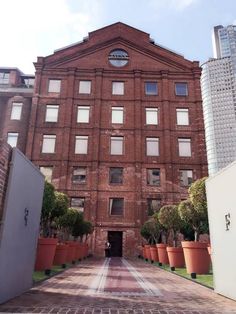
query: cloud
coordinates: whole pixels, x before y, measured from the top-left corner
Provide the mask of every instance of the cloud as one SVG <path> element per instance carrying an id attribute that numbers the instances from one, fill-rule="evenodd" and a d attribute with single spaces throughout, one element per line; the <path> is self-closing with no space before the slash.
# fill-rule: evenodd
<path id="1" fill-rule="evenodd" d="M 150 4 L 154 9 L 159 10 L 167 10 L 180 11 L 178 12 L 183 11 L 194 4 L 198 2 L 200 0 L 167 0 L 163 1 L 157 0 L 150 0 Z"/>
<path id="2" fill-rule="evenodd" d="M 2 28 L 5 24 L 5 30 L 0 31 L 0 42 L 1 46 L 0 55 L 0 66 L 16 66 L 22 69 L 23 72 L 34 72 L 32 62 L 36 60 L 37 56 L 43 56 L 51 54 L 54 50 L 81 40 L 90 31 L 96 29 L 100 22 L 101 12 L 98 1 L 97 3 L 92 0 L 82 0 L 78 1 L 77 7 L 73 6 L 74 1 L 64 0 L 43 0 L 39 1 L 33 0 L 9 0 L 0 2 L 1 22 Z"/>

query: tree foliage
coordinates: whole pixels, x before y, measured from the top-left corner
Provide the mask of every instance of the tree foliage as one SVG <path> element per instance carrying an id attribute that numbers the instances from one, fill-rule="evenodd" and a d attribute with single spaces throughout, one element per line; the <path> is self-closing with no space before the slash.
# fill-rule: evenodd
<path id="1" fill-rule="evenodd" d="M 158 217 L 159 221 L 163 227 L 167 230 L 168 234 L 172 231 L 173 231 L 174 237 L 174 245 L 176 245 L 177 237 L 177 232 L 179 232 L 183 224 L 183 223 L 179 214 L 177 205 L 164 205 L 160 210 L 158 214 Z"/>
<path id="2" fill-rule="evenodd" d="M 207 178 L 205 177 L 203 178 L 198 180 L 191 184 L 191 185 L 189 188 L 189 196 L 190 200 L 192 203 L 196 212 L 197 212 L 204 217 L 205 216 L 207 216 L 207 202 L 206 193 L 205 182 Z"/>
<path id="3" fill-rule="evenodd" d="M 160 239 L 161 230 L 161 226 L 158 220 L 153 217 L 152 217 L 145 222 L 141 228 L 140 232 L 143 238 L 147 240 L 150 244 L 158 243 L 159 237 Z"/>

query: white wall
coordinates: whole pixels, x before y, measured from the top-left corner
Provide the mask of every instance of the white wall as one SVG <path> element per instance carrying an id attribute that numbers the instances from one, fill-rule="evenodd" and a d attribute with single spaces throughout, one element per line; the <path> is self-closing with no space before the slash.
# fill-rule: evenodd
<path id="1" fill-rule="evenodd" d="M 34 269 L 36 251 L 43 195 L 44 185 L 44 177 L 40 172 L 18 149 L 14 148 L 13 150 L 9 177 L 3 215 L 3 219 L 0 231 L 0 304 L 18 295 L 31 288 L 32 284 L 32 276 Z"/>
<path id="2" fill-rule="evenodd" d="M 236 300 L 236 162 L 234 162 L 220 171 L 215 175 L 206 180 L 206 186 L 208 205 L 208 212 L 210 232 L 212 251 L 213 274 L 214 278 L 214 287 L 216 292 L 225 296 Z M 228 229 L 227 230 L 225 214 L 227 215 L 230 214 Z"/>

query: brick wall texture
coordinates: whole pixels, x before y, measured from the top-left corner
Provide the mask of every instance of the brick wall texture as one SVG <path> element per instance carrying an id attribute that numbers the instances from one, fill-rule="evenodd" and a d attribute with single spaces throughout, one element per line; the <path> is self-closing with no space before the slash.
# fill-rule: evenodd
<path id="1" fill-rule="evenodd" d="M 39 57 L 35 64 L 36 72 L 35 88 L 31 104 L 28 98 L 24 98 L 24 121 L 5 122 L 2 132 L 12 132 L 16 129 L 19 133 L 21 150 L 38 166 L 53 167 L 52 182 L 58 190 L 66 192 L 70 198 L 85 198 L 84 210 L 85 218 L 91 220 L 95 227 L 91 242 L 91 249 L 95 255 L 104 255 L 104 243 L 107 239 L 109 230 L 122 232 L 122 243 L 123 255 L 130 256 L 137 254 L 141 246 L 140 227 L 148 217 L 147 203 L 149 199 L 158 199 L 162 205 L 177 203 L 187 198 L 187 187 L 180 187 L 180 170 L 192 170 L 194 180 L 207 175 L 207 167 L 200 81 L 201 69 L 198 62 L 192 62 L 177 54 L 154 44 L 148 34 L 121 23 L 116 23 L 107 27 L 90 33 L 87 39 L 80 43 L 57 51 L 46 57 Z M 109 63 L 109 54 L 115 49 L 124 49 L 130 58 L 124 67 L 116 67 Z M 159 156 L 147 156 L 145 140 L 150 137 L 159 138 Z M 110 214 L 109 203 L 110 198 L 124 198 L 123 214 L 115 216 Z M 75 154 L 75 136 L 88 136 L 88 154 Z M 109 183 L 109 171 L 110 167 L 123 167 L 123 184 L 113 184 Z M 179 157 L 178 138 L 191 139 L 191 157 Z M 51 153 L 42 153 L 43 135 L 56 135 L 55 151 Z M 82 166 L 87 168 L 86 182 L 80 184 L 72 182 L 73 167 Z M 123 137 L 123 155 L 111 155 L 111 136 Z M 59 105 L 58 118 L 56 122 L 45 122 L 46 105 Z M 160 186 L 153 186 L 147 184 L 147 169 L 160 169 Z M 146 124 L 145 108 L 158 108 L 158 124 L 153 125 Z M 177 125 L 176 108 L 189 109 L 189 125 Z M 124 120 L 122 124 L 114 124 L 111 120 L 112 107 L 124 107 Z M 88 123 L 77 123 L 77 106 L 88 106 L 90 110 Z M 156 82 L 158 86 L 158 95 L 145 95 L 145 82 Z M 112 82 L 124 82 L 124 95 L 112 95 Z M 176 96 L 175 83 L 187 83 L 188 91 L 187 96 Z M 48 92 L 49 80 L 61 80 L 60 92 Z M 80 81 L 91 81 L 91 92 L 87 94 L 79 93 Z M 10 99 L 3 104 L 11 106 Z M 4 114 L 9 117 L 9 107 Z"/>
<path id="2" fill-rule="evenodd" d="M 2 217 L 4 203 L 6 190 L 7 186 L 7 182 L 9 170 L 9 164 L 11 156 L 11 148 L 6 142 L 1 139 L 0 140 L 0 221 Z"/>

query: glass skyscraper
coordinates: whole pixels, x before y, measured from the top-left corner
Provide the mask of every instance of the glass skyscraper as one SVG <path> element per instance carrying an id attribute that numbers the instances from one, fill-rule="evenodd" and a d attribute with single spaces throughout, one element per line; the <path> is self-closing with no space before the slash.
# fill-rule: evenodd
<path id="1" fill-rule="evenodd" d="M 220 25 L 213 28 L 213 41 L 214 59 L 211 59 L 202 65 L 203 71 L 202 70 L 201 82 L 203 102 L 204 117 L 209 174 L 211 176 L 224 167 L 236 159 L 236 26 L 232 25 L 225 27 Z"/>

